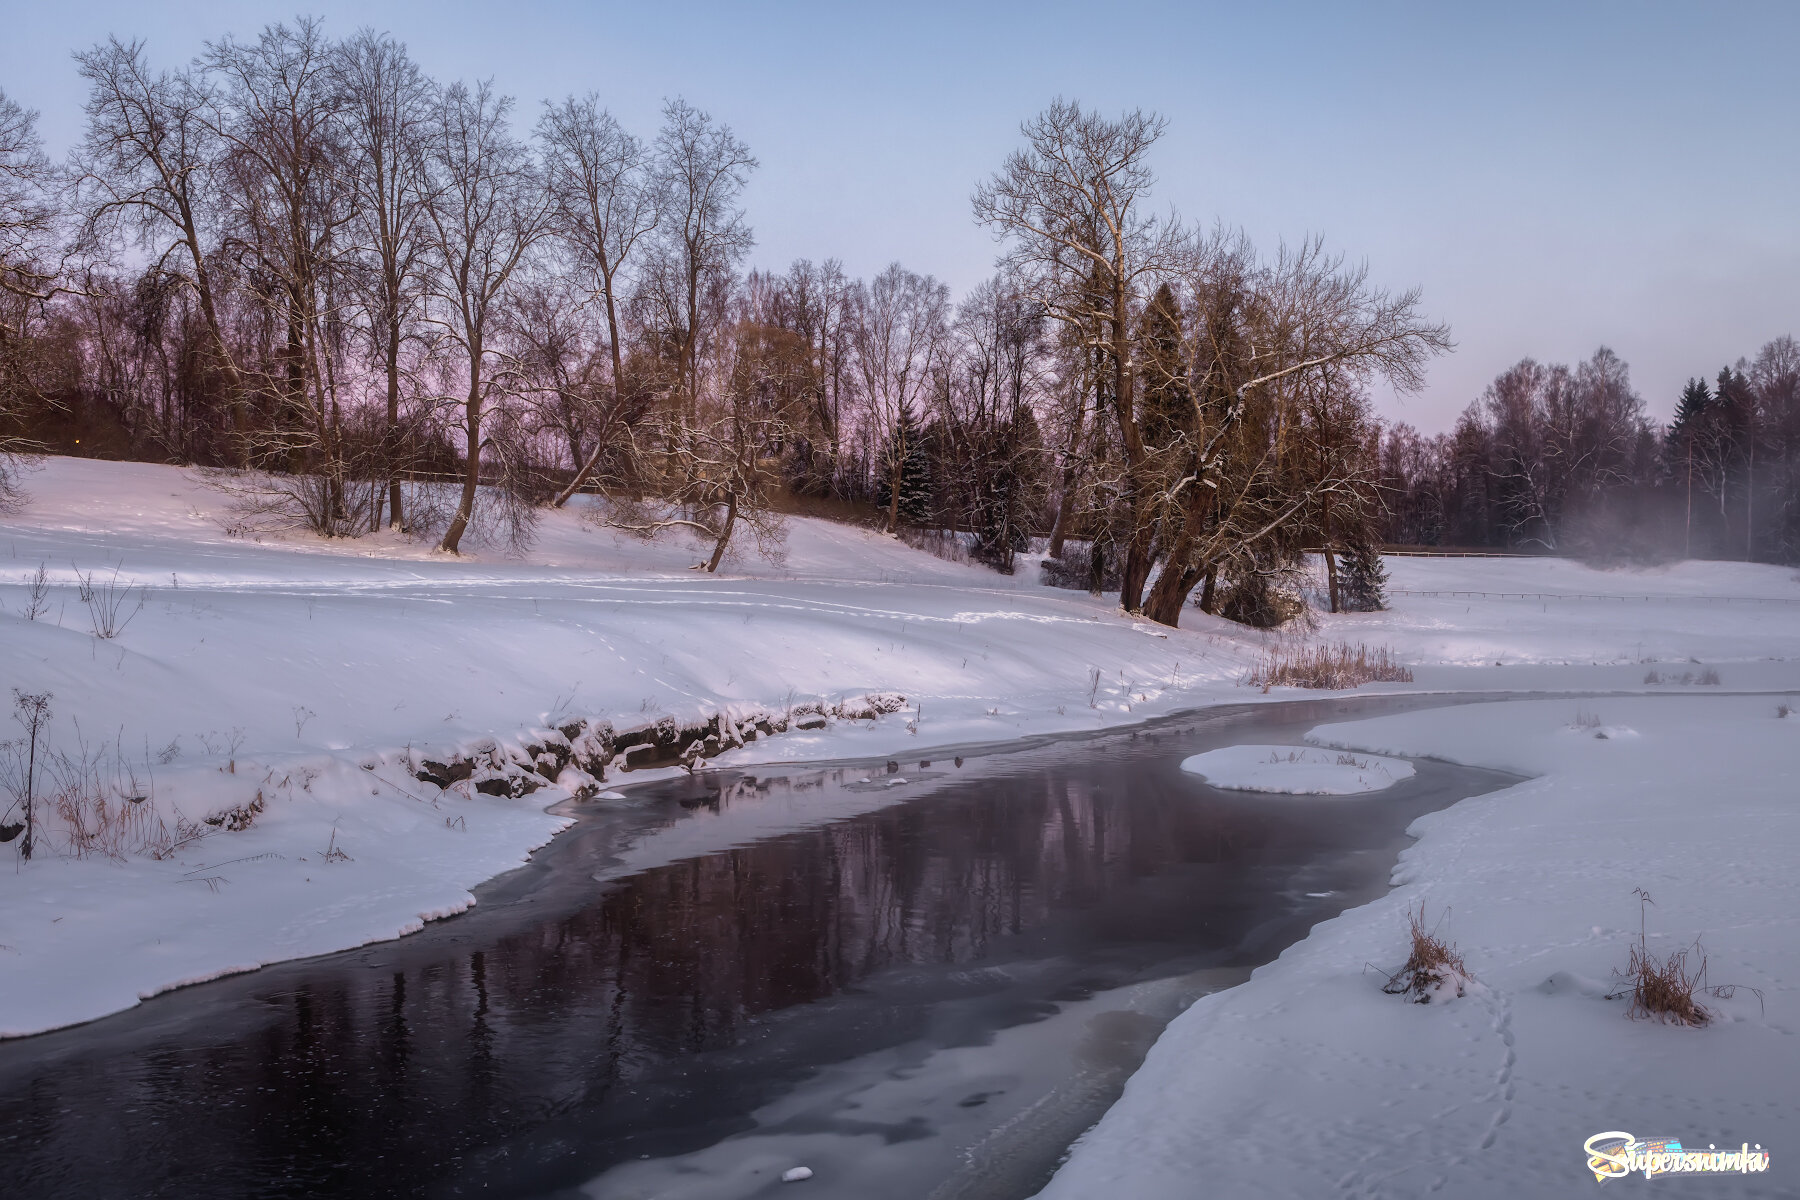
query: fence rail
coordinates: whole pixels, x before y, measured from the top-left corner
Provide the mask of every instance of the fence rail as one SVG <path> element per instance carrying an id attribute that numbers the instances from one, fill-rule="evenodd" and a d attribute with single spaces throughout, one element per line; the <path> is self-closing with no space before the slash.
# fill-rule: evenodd
<path id="1" fill-rule="evenodd" d="M 1763 597 L 1696 595 L 1624 595 L 1600 594 L 1500 592 L 1471 590 L 1423 589 L 1403 589 L 1387 588 L 1387 595 L 1453 598 L 1492 598 L 1496 599 L 1610 601 L 1629 603 L 1644 602 L 1698 602 L 1764 604 L 1800 604 L 1800 597 Z"/>

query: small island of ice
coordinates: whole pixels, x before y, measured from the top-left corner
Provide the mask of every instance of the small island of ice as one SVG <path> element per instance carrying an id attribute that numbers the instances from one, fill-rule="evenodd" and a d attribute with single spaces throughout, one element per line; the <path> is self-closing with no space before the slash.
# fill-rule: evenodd
<path id="1" fill-rule="evenodd" d="M 1218 749 L 1189 757 L 1180 764 L 1182 770 L 1201 776 L 1209 785 L 1224 789 L 1257 792 L 1314 795 L 1348 795 L 1384 789 L 1415 774 L 1413 766 L 1403 759 L 1301 746 L 1243 745 Z"/>

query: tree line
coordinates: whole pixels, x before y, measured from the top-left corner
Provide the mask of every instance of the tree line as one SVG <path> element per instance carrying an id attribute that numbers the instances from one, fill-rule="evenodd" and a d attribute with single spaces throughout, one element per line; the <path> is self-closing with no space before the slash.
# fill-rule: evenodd
<path id="1" fill-rule="evenodd" d="M 1616 561 L 1706 557 L 1793 564 L 1800 561 L 1800 342 L 1783 335 L 1717 372 L 1716 379 L 1690 378 L 1666 427 L 1652 423 L 1621 359 L 1606 347 L 1573 368 L 1526 359 L 1500 374 L 1446 434 L 1426 438 L 1404 424 L 1385 427 L 1375 451 L 1380 488 L 1388 499 L 1385 537 L 1394 543 L 1498 547 Z"/>
<path id="2" fill-rule="evenodd" d="M 1583 551 L 1620 546 L 1793 561 L 1800 553 L 1796 344 L 1785 338 L 1688 392 L 1671 428 L 1653 428 L 1619 358 L 1605 349 L 1573 369 L 1526 361 L 1502 374 L 1448 434 L 1430 438 L 1373 416 L 1372 388 L 1416 389 L 1449 331 L 1421 313 L 1417 291 L 1388 292 L 1315 239 L 1264 251 L 1229 227 L 1197 227 L 1154 205 L 1153 152 L 1166 127 L 1153 113 L 1105 115 L 1061 99 L 1022 124 L 1019 147 L 973 189 L 973 218 L 996 236 L 996 273 L 964 296 L 901 264 L 855 280 L 833 259 L 745 271 L 754 237 L 742 199 L 758 160 L 726 124 L 676 97 L 654 131 L 630 131 L 591 93 L 521 110 L 490 84 L 433 80 L 394 38 L 365 30 L 339 40 L 308 18 L 212 42 L 189 64 L 158 66 L 143 43 L 111 39 L 74 56 L 87 90 L 83 138 L 64 163 L 45 157 L 30 112 L 0 96 L 0 432 L 10 453 L 46 446 L 195 465 L 230 492 L 245 520 L 351 538 L 390 527 L 458 552 L 468 537 L 526 540 L 539 513 L 571 503 L 642 537 L 685 530 L 714 570 L 735 545 L 777 552 L 786 510 L 854 510 L 891 532 L 934 530 L 1006 572 L 1037 539 L 1051 581 L 1119 594 L 1123 609 L 1172 626 L 1189 604 L 1243 621 L 1275 622 L 1305 552 L 1323 550 L 1330 604 L 1361 604 L 1375 547 L 1385 541 Z"/>

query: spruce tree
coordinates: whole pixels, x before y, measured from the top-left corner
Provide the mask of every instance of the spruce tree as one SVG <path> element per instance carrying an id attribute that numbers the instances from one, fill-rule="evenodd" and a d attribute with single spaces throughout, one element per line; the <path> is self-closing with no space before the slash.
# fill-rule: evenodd
<path id="1" fill-rule="evenodd" d="M 902 404 L 890 442 L 890 454 L 898 450 L 900 456 L 898 520 L 903 524 L 924 528 L 931 523 L 933 487 L 931 461 L 925 434 L 911 413 L 910 406 Z M 888 472 L 884 470 L 876 483 L 876 500 L 878 507 L 888 509 L 893 498 Z"/>
<path id="2" fill-rule="evenodd" d="M 1387 578 L 1378 547 L 1369 539 L 1359 538 L 1346 548 L 1339 574 L 1340 601 L 1343 611 L 1358 612 L 1382 611 L 1387 607 L 1385 591 Z"/>
<path id="3" fill-rule="evenodd" d="M 1156 448 L 1166 446 L 1178 432 L 1190 427 L 1193 417 L 1191 392 L 1182 344 L 1183 339 L 1180 306 L 1171 287 L 1166 282 L 1157 289 L 1140 322 L 1138 333 L 1143 409 L 1142 428 L 1145 441 Z"/>
<path id="4" fill-rule="evenodd" d="M 1712 402 L 1712 395 L 1705 381 L 1697 378 L 1691 378 L 1683 389 L 1669 429 L 1668 442 L 1672 445 L 1684 444 L 1686 440 L 1697 432 Z"/>

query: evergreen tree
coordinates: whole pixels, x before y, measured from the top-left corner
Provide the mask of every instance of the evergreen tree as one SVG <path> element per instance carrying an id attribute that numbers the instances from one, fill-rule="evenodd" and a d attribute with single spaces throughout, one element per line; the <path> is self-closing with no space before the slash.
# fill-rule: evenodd
<path id="1" fill-rule="evenodd" d="M 929 526 L 932 519 L 933 484 L 930 455 L 924 433 L 911 413 L 910 405 L 901 404 L 895 428 L 890 436 L 890 453 L 901 454 L 898 516 L 901 523 L 917 527 Z M 887 472 L 883 471 L 875 486 L 877 507 L 888 508 L 892 499 Z"/>
<path id="2" fill-rule="evenodd" d="M 1385 590 L 1388 578 L 1378 548 L 1371 539 L 1359 538 L 1346 548 L 1338 576 L 1342 611 L 1357 612 L 1381 611 L 1387 608 Z"/>
<path id="3" fill-rule="evenodd" d="M 1139 347 L 1143 388 L 1143 436 L 1149 445 L 1159 448 L 1167 446 L 1178 432 L 1192 426 L 1193 414 L 1189 378 L 1182 346 L 1182 324 L 1179 304 L 1171 287 L 1166 282 L 1158 287 L 1139 324 Z"/>
<path id="4" fill-rule="evenodd" d="M 1678 455 L 1688 439 L 1696 434 L 1704 420 L 1712 401 L 1712 394 L 1704 380 L 1692 377 L 1683 389 L 1668 432 L 1667 445 Z"/>

